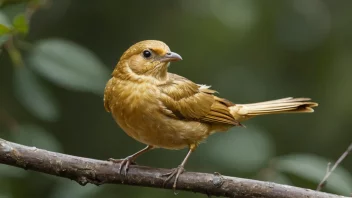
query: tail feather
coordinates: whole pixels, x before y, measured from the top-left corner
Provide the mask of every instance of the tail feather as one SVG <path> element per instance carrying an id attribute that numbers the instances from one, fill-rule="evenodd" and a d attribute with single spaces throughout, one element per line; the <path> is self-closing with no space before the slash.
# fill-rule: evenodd
<path id="1" fill-rule="evenodd" d="M 230 111 L 237 121 L 243 121 L 258 115 L 276 114 L 283 113 L 305 113 L 314 112 L 313 108 L 319 105 L 314 102 L 310 101 L 310 98 L 295 98 L 290 97 L 274 100 L 262 102 L 247 104 L 237 104 L 231 107 L 230 106 Z"/>

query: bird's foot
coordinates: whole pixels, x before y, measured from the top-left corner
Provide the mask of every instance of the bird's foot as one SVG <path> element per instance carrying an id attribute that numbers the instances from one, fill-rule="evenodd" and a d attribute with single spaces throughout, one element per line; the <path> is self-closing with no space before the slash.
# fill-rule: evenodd
<path id="1" fill-rule="evenodd" d="M 124 171 L 123 175 L 126 176 L 130 165 L 134 165 L 136 164 L 131 156 L 129 156 L 124 159 L 117 159 L 109 158 L 108 161 L 110 161 L 114 163 L 120 163 L 120 166 L 118 170 L 119 174 L 122 174 L 122 170 Z"/>
<path id="2" fill-rule="evenodd" d="M 176 191 L 177 182 L 180 175 L 185 171 L 184 167 L 180 165 L 176 168 L 175 168 L 171 171 L 167 173 L 162 175 L 163 176 L 167 176 L 167 177 L 164 182 L 164 185 L 174 177 L 175 177 L 175 179 L 173 185 L 173 189 L 175 194 L 176 194 L 175 189 Z"/>

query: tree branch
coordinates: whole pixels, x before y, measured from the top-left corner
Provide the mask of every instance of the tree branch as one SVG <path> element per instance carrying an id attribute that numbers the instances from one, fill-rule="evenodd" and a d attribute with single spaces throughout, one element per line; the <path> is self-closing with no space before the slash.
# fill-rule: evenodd
<path id="1" fill-rule="evenodd" d="M 163 183 L 165 178 L 160 175 L 170 172 L 168 169 L 152 168 L 132 165 L 126 177 L 118 174 L 119 164 L 115 164 L 111 162 L 72 156 L 48 151 L 32 147 L 28 147 L 0 139 L 0 163 L 49 174 L 71 179 L 76 181 L 82 185 L 89 183 L 99 185 L 107 183 L 163 188 Z M 301 188 L 267 182 L 224 176 L 216 174 L 186 172 L 180 176 L 178 183 L 178 190 L 182 190 L 203 193 L 209 195 L 242 198 L 297 198 L 301 197 L 328 198 L 348 198 L 341 196 Z M 164 187 L 168 189 L 172 189 L 172 181 Z"/>
<path id="2" fill-rule="evenodd" d="M 330 167 L 331 163 L 328 164 L 327 170 L 326 174 L 322 180 L 319 184 L 316 190 L 319 191 L 323 189 L 327 182 L 327 180 L 332 173 L 337 167 L 347 156 L 351 151 L 352 153 L 352 142 L 347 149 L 339 158 L 335 163 L 333 167 L 331 169 Z"/>

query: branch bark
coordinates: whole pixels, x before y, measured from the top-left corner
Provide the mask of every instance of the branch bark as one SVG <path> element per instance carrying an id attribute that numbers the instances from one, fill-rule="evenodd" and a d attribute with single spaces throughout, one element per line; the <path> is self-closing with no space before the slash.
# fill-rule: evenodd
<path id="1" fill-rule="evenodd" d="M 172 189 L 172 181 L 163 187 L 164 177 L 160 176 L 170 171 L 167 169 L 154 168 L 132 165 L 126 177 L 118 174 L 119 164 L 115 164 L 111 162 L 73 156 L 59 153 L 52 152 L 41 149 L 21 145 L 0 139 L 0 163 L 57 176 L 71 179 L 76 181 L 82 185 L 89 183 L 99 185 L 108 183 L 140 186 Z M 297 198 L 301 197 L 322 198 L 347 198 L 347 197 L 315 191 L 307 189 L 267 182 L 224 176 L 214 174 L 190 172 L 185 172 L 179 178 L 177 188 L 181 190 L 196 192 L 209 195 L 242 198 Z"/>

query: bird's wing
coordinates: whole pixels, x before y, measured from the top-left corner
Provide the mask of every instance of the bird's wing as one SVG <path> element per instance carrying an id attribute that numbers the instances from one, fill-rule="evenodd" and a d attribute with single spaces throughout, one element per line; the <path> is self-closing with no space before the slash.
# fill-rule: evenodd
<path id="1" fill-rule="evenodd" d="M 181 76 L 175 74 L 169 73 L 169 81 L 163 84 L 159 85 L 161 91 L 161 95 L 160 99 L 165 108 L 165 112 L 169 115 L 179 119 L 186 120 L 195 120 L 208 123 L 215 124 L 220 124 L 241 125 L 234 118 L 231 114 L 228 107 L 233 105 L 231 102 L 213 95 L 216 91 L 209 89 L 209 86 L 201 85 L 196 84 L 189 80 Z"/>

